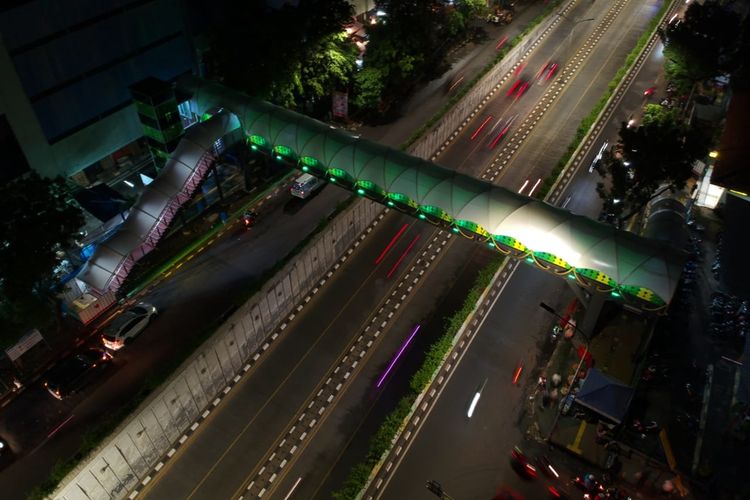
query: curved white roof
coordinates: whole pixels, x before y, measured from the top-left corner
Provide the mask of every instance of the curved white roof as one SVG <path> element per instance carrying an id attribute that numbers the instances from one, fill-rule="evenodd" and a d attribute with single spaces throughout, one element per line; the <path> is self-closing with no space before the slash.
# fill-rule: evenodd
<path id="1" fill-rule="evenodd" d="M 677 285 L 684 259 L 683 253 L 662 242 L 643 238 L 508 190 L 453 171 L 394 149 L 359 138 L 310 118 L 250 97 L 211 82 L 194 81 L 188 84 L 193 89 L 193 104 L 198 114 L 220 107 L 236 114 L 252 146 L 294 163 L 298 167 L 376 200 L 445 226 L 470 237 L 481 239 L 505 253 L 534 262 L 541 268 L 576 279 L 583 284 L 640 300 L 657 308 L 669 302 Z"/>
<path id="2" fill-rule="evenodd" d="M 203 178 L 214 160 L 213 146 L 216 141 L 239 126 L 237 118 L 229 113 L 221 113 L 209 120 L 189 128 L 154 182 L 145 187 L 138 200 L 131 208 L 126 220 L 109 239 L 99 245 L 78 276 L 80 280 L 101 291 L 118 289 L 135 262 L 152 250 L 167 228 L 180 206 L 188 200 Z"/>

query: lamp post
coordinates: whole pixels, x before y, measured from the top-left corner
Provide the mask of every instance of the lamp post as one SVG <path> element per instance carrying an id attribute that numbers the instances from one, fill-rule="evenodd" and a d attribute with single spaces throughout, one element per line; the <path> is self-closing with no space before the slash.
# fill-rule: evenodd
<path id="1" fill-rule="evenodd" d="M 570 46 L 572 39 L 572 35 L 577 25 L 583 22 L 592 21 L 596 18 L 573 19 L 570 18 L 563 13 L 559 12 L 557 16 L 562 18 L 573 23 L 573 25 L 570 30 L 568 37 L 568 45 Z"/>
<path id="2" fill-rule="evenodd" d="M 590 344 L 590 338 L 575 324 L 559 315 L 552 307 L 541 301 L 538 306 L 562 321 L 564 321 L 573 328 L 573 331 L 578 333 L 585 339 L 585 347 L 578 365 L 573 376 L 573 383 L 571 383 L 571 388 L 577 379 L 584 361 L 589 352 Z M 558 407 L 553 423 L 547 437 L 549 439 L 554 429 L 555 428 L 561 412 L 561 408 Z"/>

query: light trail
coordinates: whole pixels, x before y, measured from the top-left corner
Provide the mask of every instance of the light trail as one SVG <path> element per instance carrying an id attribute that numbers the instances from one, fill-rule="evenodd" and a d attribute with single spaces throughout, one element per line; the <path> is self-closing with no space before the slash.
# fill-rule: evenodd
<path id="1" fill-rule="evenodd" d="M 475 393 L 467 413 L 467 417 L 470 418 L 472 417 L 477 405 L 483 391 L 487 382 L 486 377 L 484 381 L 480 386 Z"/>
<path id="2" fill-rule="evenodd" d="M 530 197 L 531 197 L 533 193 L 539 185 L 541 182 L 541 178 L 539 178 L 531 189 L 528 195 Z"/>
<path id="3" fill-rule="evenodd" d="M 496 50 L 498 50 L 506 43 L 508 39 L 508 35 L 505 35 L 502 39 L 501 38 L 495 47 Z"/>
<path id="4" fill-rule="evenodd" d="M 395 364 L 408 346 L 410 344 L 414 337 L 421 327 L 419 323 L 414 329 L 406 340 L 402 345 L 398 352 L 380 378 L 376 385 L 377 388 L 380 388 L 385 379 L 395 365 Z"/>
<path id="5" fill-rule="evenodd" d="M 381 253 L 375 261 L 376 265 L 380 263 L 391 248 L 400 237 L 409 225 L 410 224 L 406 223 L 401 228 L 396 235 L 392 238 L 390 242 Z"/>
<path id="6" fill-rule="evenodd" d="M 485 120 L 479 127 L 472 135 L 469 139 L 473 141 L 480 133 L 489 122 L 493 119 L 493 115 L 489 115 Z"/>
<path id="7" fill-rule="evenodd" d="M 410 244 L 394 265 L 387 275 L 388 276 L 385 277 L 390 278 L 407 254 L 418 240 L 420 237 L 419 233 Z"/>
<path id="8" fill-rule="evenodd" d="M 289 499 L 292 495 L 300 483 L 303 477 L 299 477 L 285 497 L 284 500 L 289 500 Z"/>

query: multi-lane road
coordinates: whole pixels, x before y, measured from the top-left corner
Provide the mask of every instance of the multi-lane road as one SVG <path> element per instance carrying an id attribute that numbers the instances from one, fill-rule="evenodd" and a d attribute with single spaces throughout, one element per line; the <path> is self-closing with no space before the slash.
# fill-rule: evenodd
<path id="1" fill-rule="evenodd" d="M 171 362 L 184 344 L 191 344 L 233 305 L 251 282 L 303 239 L 349 194 L 329 186 L 314 198 L 303 203 L 290 197 L 288 193 L 281 193 L 263 207 L 258 225 L 249 232 L 233 231 L 207 246 L 206 250 L 185 264 L 147 293 L 137 298 L 157 305 L 161 313 L 137 342 L 117 354 L 113 366 L 104 373 L 101 379 L 80 395 L 62 402 L 53 399 L 38 385 L 32 385 L 0 413 L 0 436 L 9 442 L 12 453 L 5 453 L 0 459 L 0 490 L 5 498 L 23 498 L 35 487 L 48 478 L 55 464 L 75 454 L 86 434 L 106 417 L 116 412 L 135 396 L 154 371 Z M 444 83 L 463 74 L 467 82 L 495 55 L 495 41 L 482 44 L 468 44 L 454 53 L 455 65 L 449 72 L 419 91 L 405 104 L 403 117 L 395 123 L 363 130 L 363 135 L 393 146 L 404 141 L 414 128 L 440 108 L 446 97 Z M 545 7 L 541 4 L 522 5 L 515 23 L 505 27 L 487 26 L 490 37 L 514 36 Z"/>
<path id="2" fill-rule="evenodd" d="M 408 297 L 372 348 L 365 353 L 351 381 L 338 390 L 305 435 L 286 439 L 298 418 L 306 418 L 324 379 L 346 358 L 348 345 L 362 334 L 403 275 L 384 278 L 391 266 L 372 262 L 407 222 L 410 237 L 402 235 L 391 250 L 394 260 L 411 246 L 402 271 L 414 266 L 436 231 L 396 213 L 387 215 L 327 289 L 315 299 L 314 308 L 291 324 L 285 337 L 256 370 L 246 376 L 233 396 L 219 406 L 206 426 L 165 466 L 142 494 L 151 497 L 211 498 L 262 495 L 282 498 L 291 490 L 297 498 L 328 498 L 352 465 L 362 459 L 368 436 L 395 399 L 372 389 L 375 381 L 413 325 L 434 314 L 430 305 L 437 294 L 469 265 L 473 265 L 471 244 L 453 237 Z M 536 49 L 518 75 L 509 76 L 503 87 L 437 161 L 443 165 L 478 176 L 495 174 L 495 182 L 528 194 L 538 179 L 543 179 L 566 149 L 580 121 L 595 104 L 656 11 L 660 3 L 630 0 L 615 2 L 579 2 Z M 507 453 L 520 434 L 517 424 L 521 390 L 511 385 L 512 370 L 521 360 L 533 367 L 551 319 L 536 306 L 540 300 L 562 307 L 570 297 L 564 282 L 524 266 L 507 278 L 506 286 L 422 429 L 384 490 L 386 498 L 428 498 L 423 482 L 429 478 L 442 479 L 451 495 L 470 498 L 488 495 L 507 475 Z M 624 97 L 620 110 L 602 130 L 600 139 L 614 139 L 620 123 L 643 105 L 642 89 L 654 84 L 661 63 L 658 48 Z M 594 217 L 600 205 L 593 188 L 599 178 L 582 168 L 572 179 L 565 196 L 568 209 Z M 492 149 L 488 146 L 498 128 L 470 137 L 490 114 L 492 126 L 516 115 L 508 134 Z M 504 94 L 517 77 L 532 83 L 525 95 L 516 100 Z M 483 396 L 472 419 L 466 417 L 466 408 L 476 387 L 484 383 Z M 549 81 L 535 79 L 536 72 L 551 60 L 559 65 L 558 74 Z M 393 384 L 404 386 L 396 369 Z M 498 158 L 509 158 L 501 170 Z M 366 300 L 360 295 L 371 289 Z M 486 260 L 486 250 L 477 254 Z"/>
<path id="3" fill-rule="evenodd" d="M 572 294 L 565 283 L 521 265 L 509 277 L 503 293 L 484 321 L 469 349 L 445 386 L 440 397 L 387 484 L 380 490 L 381 498 L 430 498 L 431 494 L 425 489 L 425 480 L 439 480 L 447 492 L 457 498 L 489 498 L 498 486 L 506 484 L 534 499 L 543 494 L 538 485 L 522 482 L 509 466 L 510 448 L 521 440 L 523 431 L 518 424 L 523 415 L 523 391 L 511 384 L 509 373 L 520 361 L 531 367 L 540 351 L 539 346 L 547 341 L 552 319 L 536 305 L 542 300 L 561 311 Z M 561 95 L 518 150 L 511 166 L 501 183 L 521 186 L 525 180 L 543 177 L 544 168 L 561 155 L 568 142 L 557 135 L 556 130 L 574 128 L 602 94 L 604 88 L 655 12 L 658 3 L 630 1 L 618 16 L 611 38 L 601 40 L 578 70 L 583 83 L 570 82 L 569 96 Z M 662 63 L 661 45 L 657 44 L 625 93 L 617 110 L 604 125 L 575 175 L 571 179 L 559 203 L 567 202 L 567 209 L 595 218 L 601 206 L 594 189 L 599 176 L 588 172 L 588 166 L 604 140 L 615 143 L 620 125 L 644 105 L 643 89 L 664 83 L 659 81 Z M 488 380 L 487 385 L 471 419 L 466 416 L 466 404 L 480 380 Z"/>
<path id="4" fill-rule="evenodd" d="M 263 493 L 277 497 L 293 489 L 298 497 L 330 497 L 353 464 L 362 459 L 369 435 L 405 389 L 405 376 L 400 363 L 380 390 L 372 387 L 415 323 L 430 324 L 421 331 L 433 335 L 440 330 L 442 314 L 434 309 L 436 300 L 456 303 L 450 285 L 464 290 L 474 276 L 472 269 L 487 261 L 491 252 L 461 239 L 436 234 L 432 227 L 393 212 L 385 217 L 352 257 L 288 329 L 283 339 L 245 378 L 144 493 L 155 498 L 210 498 L 238 496 L 258 478 L 268 480 L 261 471 L 324 380 L 377 315 L 378 307 L 393 307 L 388 298 L 419 259 L 435 259 L 401 302 L 348 381 L 334 396 L 302 446 Z M 283 200 L 270 207 L 256 229 L 218 242 L 143 297 L 164 311 L 143 339 L 118 355 L 115 370 L 83 397 L 58 403 L 37 387 L 26 391 L 0 418 L 0 430 L 24 456 L 0 474 L 0 488 L 12 498 L 20 498 L 44 477 L 58 457 L 71 455 L 85 430 L 101 417 L 102 408 L 115 408 L 139 389 L 144 372 L 170 358 L 176 338 L 188 343 L 204 326 L 223 313 L 246 283 L 290 248 L 348 194 L 330 186 L 297 213 L 285 213 Z M 517 75 L 511 75 L 496 95 L 437 162 L 528 194 L 538 179 L 542 179 L 565 150 L 581 118 L 587 114 L 660 3 L 631 0 L 616 2 L 579 2 L 531 56 Z M 534 309 L 539 299 L 555 305 L 565 303 L 565 284 L 530 268 L 521 268 L 513 275 L 465 359 L 456 372 L 427 423 L 388 486 L 386 497 L 403 498 L 405 492 L 424 495 L 424 479 L 462 477 L 455 493 L 490 492 L 505 474 L 507 449 L 519 435 L 513 420 L 520 391 L 509 386 L 508 367 L 523 358 L 533 363 L 550 319 Z M 643 105 L 642 89 L 655 83 L 661 62 L 656 52 L 599 138 L 615 139 L 619 123 Z M 600 203 L 592 190 L 598 178 L 581 170 L 567 191 L 565 202 L 570 210 L 595 217 Z M 465 400 L 481 381 L 487 380 L 484 396 L 470 422 L 465 417 Z M 504 94 L 518 77 L 531 82 L 526 94 L 516 101 Z M 402 365 L 414 366 L 426 342 L 418 336 Z M 559 65 L 556 75 L 548 81 L 534 77 L 549 60 Z M 490 150 L 489 145 L 501 124 L 514 117 L 508 134 Z M 374 261 L 405 224 L 406 228 L 378 265 Z M 473 140 L 469 137 L 490 114 L 489 126 Z M 443 473 L 458 461 L 466 475 Z"/>

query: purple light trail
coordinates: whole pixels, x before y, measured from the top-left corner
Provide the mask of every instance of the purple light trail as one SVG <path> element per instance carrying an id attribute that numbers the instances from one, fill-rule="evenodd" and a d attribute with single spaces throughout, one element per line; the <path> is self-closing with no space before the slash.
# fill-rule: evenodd
<path id="1" fill-rule="evenodd" d="M 392 360 L 388 367 L 382 375 L 378 382 L 377 381 L 376 387 L 379 388 L 382 384 L 385 379 L 394 366 L 397 361 L 403 353 L 421 327 L 419 323 L 414 329 L 407 339 L 403 344 L 400 349 L 396 355 Z"/>

